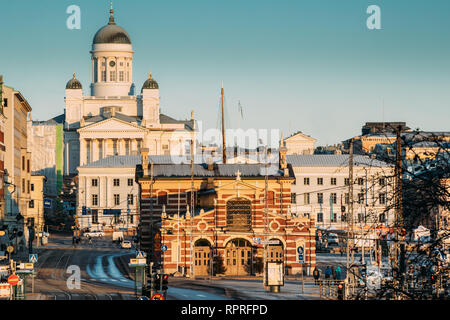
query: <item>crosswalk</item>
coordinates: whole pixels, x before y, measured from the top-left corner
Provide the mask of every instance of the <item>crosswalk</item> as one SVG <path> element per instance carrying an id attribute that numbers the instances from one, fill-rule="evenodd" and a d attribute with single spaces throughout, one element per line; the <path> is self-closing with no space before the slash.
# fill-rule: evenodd
<path id="1" fill-rule="evenodd" d="M 117 244 L 110 241 L 93 240 L 92 243 L 84 242 L 79 243 L 74 246 L 71 241 L 65 241 L 61 241 L 50 243 L 45 246 L 45 248 L 62 249 L 66 249 L 71 247 L 77 249 L 75 248 L 92 249 L 100 249 L 119 250 L 125 252 L 129 251 L 134 253 L 135 249 L 123 249 Z"/>

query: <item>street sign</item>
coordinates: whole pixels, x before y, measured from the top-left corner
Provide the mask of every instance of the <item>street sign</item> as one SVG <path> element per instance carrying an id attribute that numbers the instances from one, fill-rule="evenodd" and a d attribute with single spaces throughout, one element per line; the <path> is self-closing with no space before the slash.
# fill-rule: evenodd
<path id="1" fill-rule="evenodd" d="M 11 288 L 10 284 L 6 283 L 1 283 L 0 286 L 0 298 L 9 298 L 11 294 Z"/>
<path id="2" fill-rule="evenodd" d="M 16 286 L 18 283 L 20 279 L 19 278 L 17 275 L 11 275 L 8 279 L 8 283 L 12 286 Z"/>
<path id="3" fill-rule="evenodd" d="M 0 237 L 5 236 L 6 232 L 5 234 L 5 231 L 0 231 Z"/>
<path id="4" fill-rule="evenodd" d="M 52 200 L 50 199 L 44 199 L 44 208 L 49 209 L 52 207 Z"/>
<path id="5" fill-rule="evenodd" d="M 165 252 L 169 249 L 168 248 L 166 245 L 162 245 L 161 247 L 161 251 L 164 252 Z"/>
<path id="6" fill-rule="evenodd" d="M 268 264 L 267 262 L 267 285 L 270 286 L 284 286 L 284 282 L 283 263 L 273 263 L 269 262 Z"/>
<path id="7" fill-rule="evenodd" d="M 260 244 L 265 245 L 278 245 L 280 243 L 279 240 L 268 240 L 266 241 L 261 241 Z"/>
<path id="8" fill-rule="evenodd" d="M 259 238 L 255 237 L 254 239 L 253 237 L 253 243 L 257 245 L 260 244 L 261 244 L 261 238 Z"/>
<path id="9" fill-rule="evenodd" d="M 151 300 L 156 300 L 154 301 L 160 300 L 158 301 L 165 300 L 164 296 L 162 294 L 158 293 L 156 294 L 154 294 L 151 298 Z"/>
<path id="10" fill-rule="evenodd" d="M 30 254 L 29 257 L 29 262 L 32 263 L 37 263 L 38 261 L 38 254 Z"/>
<path id="11" fill-rule="evenodd" d="M 14 247 L 10 246 L 7 247 L 7 252 L 10 253 L 12 253 L 14 251 Z"/>
<path id="12" fill-rule="evenodd" d="M 24 269 L 29 270 L 34 270 L 34 263 L 25 263 L 24 268 Z"/>
<path id="13" fill-rule="evenodd" d="M 297 248 L 298 258 L 298 262 L 300 263 L 304 263 L 304 250 L 302 246 L 300 246 Z"/>
<path id="14" fill-rule="evenodd" d="M 143 251 L 138 251 L 136 255 L 136 259 L 144 259 L 145 257 L 145 255 Z"/>

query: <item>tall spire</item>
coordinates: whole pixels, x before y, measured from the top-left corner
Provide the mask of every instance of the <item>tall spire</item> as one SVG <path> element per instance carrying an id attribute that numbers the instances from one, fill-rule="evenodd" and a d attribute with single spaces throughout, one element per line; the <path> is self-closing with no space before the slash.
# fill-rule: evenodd
<path id="1" fill-rule="evenodd" d="M 110 15 L 109 24 L 111 25 L 115 24 L 114 16 L 113 1 L 111 0 L 110 9 Z"/>

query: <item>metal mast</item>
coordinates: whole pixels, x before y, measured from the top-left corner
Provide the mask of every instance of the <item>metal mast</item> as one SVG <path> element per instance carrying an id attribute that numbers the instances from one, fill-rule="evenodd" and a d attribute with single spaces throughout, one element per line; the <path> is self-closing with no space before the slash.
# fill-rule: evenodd
<path id="1" fill-rule="evenodd" d="M 221 97 L 221 101 L 222 105 L 221 109 L 222 115 L 222 127 L 223 145 L 223 164 L 226 164 L 227 159 L 226 152 L 226 142 L 225 129 L 225 125 L 224 106 L 224 90 L 223 83 L 222 81 Z"/>

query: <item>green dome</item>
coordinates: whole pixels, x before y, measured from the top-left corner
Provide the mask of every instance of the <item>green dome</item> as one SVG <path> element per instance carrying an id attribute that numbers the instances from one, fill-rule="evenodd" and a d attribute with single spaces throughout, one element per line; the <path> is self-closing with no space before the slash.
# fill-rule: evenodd
<path id="1" fill-rule="evenodd" d="M 66 88 L 67 89 L 82 89 L 82 85 L 80 81 L 76 79 L 75 74 L 73 74 L 73 78 L 67 83 Z"/>
<path id="2" fill-rule="evenodd" d="M 159 86 L 157 82 L 153 79 L 151 74 L 150 74 L 148 79 L 145 82 L 142 88 L 142 90 L 147 89 L 159 89 Z"/>

